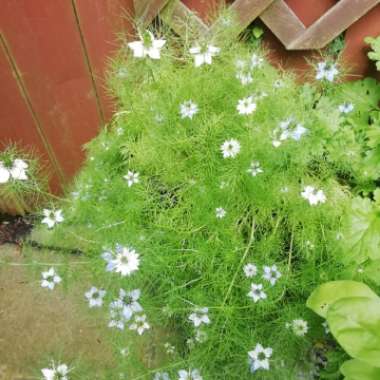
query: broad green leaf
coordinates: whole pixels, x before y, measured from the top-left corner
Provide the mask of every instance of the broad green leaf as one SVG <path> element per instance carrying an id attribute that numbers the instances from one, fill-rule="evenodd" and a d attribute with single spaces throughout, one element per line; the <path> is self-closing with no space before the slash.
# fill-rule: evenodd
<path id="1" fill-rule="evenodd" d="M 369 199 L 357 197 L 358 198 L 353 199 L 351 211 L 347 223 L 344 242 L 346 249 L 345 255 L 343 258 L 344 261 L 354 261 L 361 263 L 370 257 L 372 260 L 380 259 L 380 213 L 376 204 Z"/>
<path id="2" fill-rule="evenodd" d="M 327 313 L 327 321 L 332 334 L 345 351 L 351 356 L 373 366 L 380 366 L 380 299 L 360 297 L 352 297 L 339 300 L 330 306 Z"/>
<path id="3" fill-rule="evenodd" d="M 255 26 L 252 31 L 253 35 L 256 39 L 258 39 L 264 34 L 264 30 L 261 27 Z"/>
<path id="4" fill-rule="evenodd" d="M 380 83 L 376 79 L 372 78 L 366 78 L 366 79 L 352 83 L 346 83 L 342 84 L 341 88 L 343 89 L 344 93 L 355 105 L 355 110 L 356 108 L 360 111 L 367 113 L 370 107 L 377 108 L 378 102 L 380 98 Z"/>
<path id="5" fill-rule="evenodd" d="M 309 297 L 306 304 L 307 306 L 319 315 L 326 318 L 327 312 L 330 306 L 337 301 L 343 298 L 352 297 L 365 297 L 378 299 L 378 297 L 368 286 L 363 283 L 354 281 L 331 281 L 323 284 L 316 288 Z"/>
<path id="6" fill-rule="evenodd" d="M 376 64 L 377 69 L 380 70 L 380 36 L 376 38 L 368 37 L 365 40 L 366 43 L 370 44 L 373 51 L 372 51 L 368 53 L 368 57 L 372 60 L 377 61 Z"/>
<path id="7" fill-rule="evenodd" d="M 351 101 L 355 106 L 355 110 L 351 116 L 356 129 L 363 129 L 364 132 L 368 127 L 368 123 L 369 113 L 371 109 L 377 109 L 377 106 L 380 99 L 380 83 L 373 78 L 366 78 L 365 80 L 357 81 L 353 83 L 344 83 L 338 91 L 341 97 L 339 101 Z"/>
<path id="8" fill-rule="evenodd" d="M 378 285 L 380 285 L 380 260 L 373 260 L 375 261 L 370 260 L 364 267 L 363 269 L 364 271 L 364 275 L 369 279 Z"/>
<path id="9" fill-rule="evenodd" d="M 344 362 L 340 369 L 341 373 L 347 378 L 345 379 L 354 380 L 380 380 L 380 368 L 376 368 L 363 362 L 356 359 L 354 359 Z"/>

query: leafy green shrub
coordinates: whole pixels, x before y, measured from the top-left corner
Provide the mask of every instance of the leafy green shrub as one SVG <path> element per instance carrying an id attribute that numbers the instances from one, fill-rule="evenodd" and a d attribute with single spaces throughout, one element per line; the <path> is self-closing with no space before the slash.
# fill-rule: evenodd
<path id="1" fill-rule="evenodd" d="M 110 327 L 122 330 L 128 328 L 161 340 L 141 338 L 140 345 L 161 352 L 160 361 L 146 365 L 137 350 L 131 356 L 130 378 L 146 378 L 199 379 L 251 379 L 253 371 L 256 379 L 312 379 L 326 363 L 317 358 L 316 340 L 327 340 L 319 318 L 304 307 L 306 299 L 319 283 L 345 277 L 344 249 L 341 236 L 354 196 L 372 196 L 379 176 L 376 166 L 379 162 L 369 136 L 371 112 L 378 110 L 379 86 L 373 79 L 353 84 L 338 84 L 339 66 L 333 62 L 319 62 L 315 83 L 298 85 L 290 74 L 277 71 L 265 60 L 265 52 L 222 38 L 213 42 L 219 48 L 189 40 L 181 43 L 173 39 L 145 47 L 140 42 L 133 45 L 135 56 L 145 55 L 145 59 L 132 58 L 125 49 L 115 61 L 110 84 L 119 101 L 119 110 L 110 124 L 87 146 L 89 158 L 76 181 L 69 206 L 63 208 L 64 222 L 55 227 L 52 239 L 58 244 L 80 246 L 93 260 L 97 282 L 107 289 L 110 305 Z M 196 57 L 205 49 L 212 64 L 202 64 L 205 57 Z M 152 35 L 145 33 L 143 41 L 151 42 Z M 368 168 L 363 172 L 363 159 Z"/>
<path id="2" fill-rule="evenodd" d="M 342 364 L 341 371 L 347 380 L 375 380 L 379 379 L 380 371 L 380 298 L 367 286 L 364 283 L 352 281 L 335 281 L 326 283 L 320 286 L 312 293 L 307 302 L 308 307 L 327 320 L 329 329 L 338 342 L 344 349 L 355 360 L 350 360 Z"/>

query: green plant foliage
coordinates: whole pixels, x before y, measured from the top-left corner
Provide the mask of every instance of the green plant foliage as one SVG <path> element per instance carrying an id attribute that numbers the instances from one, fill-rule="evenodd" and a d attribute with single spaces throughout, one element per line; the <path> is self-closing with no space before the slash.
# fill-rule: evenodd
<path id="1" fill-rule="evenodd" d="M 345 235 L 344 244 L 347 248 L 347 252 L 343 255 L 345 260 L 354 260 L 360 264 L 368 259 L 376 260 L 380 259 L 380 208 L 379 197 L 380 193 L 378 189 L 375 193 L 375 202 L 374 202 L 367 198 L 362 198 L 358 197 L 353 200 L 351 210 L 349 217 L 347 229 Z"/>
<path id="2" fill-rule="evenodd" d="M 252 30 L 252 32 L 253 36 L 257 39 L 259 39 L 263 36 L 264 32 L 263 28 L 262 28 L 258 26 L 254 26 Z"/>
<path id="3" fill-rule="evenodd" d="M 371 46 L 372 50 L 372 51 L 368 53 L 368 57 L 372 60 L 376 62 L 377 71 L 378 69 L 380 72 L 380 36 L 376 37 L 378 38 L 369 37 L 365 38 L 365 42 L 369 44 Z"/>
<path id="4" fill-rule="evenodd" d="M 185 41 L 169 38 L 159 60 L 136 59 L 124 49 L 115 61 L 110 79 L 110 85 L 119 102 L 119 109 L 112 121 L 87 147 L 88 159 L 78 177 L 68 204 L 63 207 L 64 221 L 54 228 L 52 243 L 83 249 L 91 260 L 98 283 L 106 284 L 109 300 L 116 299 L 120 289 L 141 289 L 141 303 L 154 332 L 176 346 L 175 356 L 163 355 L 161 362 L 148 366 L 137 355 L 133 357 L 135 370 L 129 378 L 152 378 L 156 371 L 165 370 L 175 379 L 178 369 L 198 368 L 204 379 L 251 379 L 253 375 L 258 379 L 295 379 L 306 364 L 317 370 L 316 360 L 310 365 L 310 354 L 317 339 L 325 339 L 319 318 L 305 308 L 306 297 L 322 282 L 342 278 L 342 243 L 337 237 L 354 197 L 366 186 L 370 197 L 376 184 L 374 178 L 363 175 L 360 164 L 369 150 L 366 133 L 370 112 L 376 108 L 376 83 L 363 81 L 359 86 L 366 95 L 362 97 L 348 85 L 340 85 L 326 78 L 312 84 L 298 85 L 290 74 L 278 72 L 266 61 L 264 52 L 224 38 L 211 41 L 222 50 L 212 58 L 212 64 L 195 67 L 189 48 L 197 42 L 190 39 Z M 140 256 L 140 268 L 129 276 L 105 272 L 106 264 L 100 254 L 112 249 L 118 244 L 134 248 Z M 199 307 L 207 307 L 209 320 L 199 331 L 188 317 Z M 264 348 L 269 370 L 255 368 L 248 355 L 255 356 L 258 343 Z M 253 100 L 256 108 L 244 114 L 236 107 Z M 190 101 L 196 106 L 190 116 L 183 115 L 182 109 Z M 151 348 L 152 340 L 142 338 L 141 351 Z M 352 103 L 353 109 L 341 112 L 342 103 Z M 263 293 L 255 300 L 254 288 L 257 284 Z M 273 277 L 268 279 L 266 271 L 271 269 Z M 363 200 L 371 214 L 373 209 Z"/>
<path id="5" fill-rule="evenodd" d="M 324 284 L 318 287 L 311 295 L 307 301 L 307 306 L 326 319 L 332 334 L 337 341 L 348 354 L 355 359 L 344 363 L 341 367 L 341 372 L 348 380 L 363 379 L 376 379 L 380 366 L 380 299 L 369 287 L 362 283 L 353 281 L 332 281 Z"/>
<path id="6" fill-rule="evenodd" d="M 345 46 L 345 37 L 344 32 L 337 37 L 327 46 L 327 50 L 328 54 L 334 57 L 335 57 L 339 56 L 342 51 L 344 50 Z"/>
<path id="7" fill-rule="evenodd" d="M 345 376 L 345 380 L 376 380 L 380 379 L 380 368 L 376 368 L 356 359 L 355 359 L 344 362 L 340 369 L 342 374 Z"/>
<path id="8" fill-rule="evenodd" d="M 363 283 L 355 281 L 347 281 L 336 281 L 324 283 L 314 290 L 307 300 L 307 306 L 320 316 L 326 318 L 330 306 L 339 300 L 348 296 L 353 297 L 366 297 L 376 299 L 378 298 L 377 294 L 372 291 L 368 286 Z"/>
<path id="9" fill-rule="evenodd" d="M 346 352 L 352 357 L 360 360 L 376 367 L 380 367 L 380 299 L 361 297 L 352 297 L 348 298 L 343 298 L 337 301 L 329 307 L 327 315 L 327 321 L 333 335 Z"/>

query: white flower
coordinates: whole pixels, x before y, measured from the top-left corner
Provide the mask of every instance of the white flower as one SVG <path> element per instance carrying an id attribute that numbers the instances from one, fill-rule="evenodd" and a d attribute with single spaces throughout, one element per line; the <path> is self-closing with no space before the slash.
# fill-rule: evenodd
<path id="1" fill-rule="evenodd" d="M 128 347 L 125 347 L 121 349 L 120 352 L 121 356 L 126 357 L 129 355 L 130 351 Z"/>
<path id="2" fill-rule="evenodd" d="M 28 178 L 26 172 L 27 167 L 28 169 L 28 165 L 24 160 L 20 159 L 15 159 L 13 163 L 13 165 L 11 169 L 10 168 L 10 173 L 13 178 L 17 180 L 27 180 Z"/>
<path id="3" fill-rule="evenodd" d="M 136 41 L 128 43 L 128 47 L 133 50 L 133 56 L 139 58 L 143 58 L 147 56 L 153 59 L 160 59 L 160 51 L 164 45 L 165 45 L 166 41 L 162 39 L 155 39 L 154 35 L 151 32 L 147 31 L 141 39 L 140 41 Z"/>
<path id="4" fill-rule="evenodd" d="M 295 335 L 300 336 L 305 336 L 308 331 L 308 325 L 307 321 L 300 319 L 296 319 L 292 321 L 292 330 Z"/>
<path id="5" fill-rule="evenodd" d="M 304 134 L 308 131 L 302 124 L 296 122 L 293 117 L 291 117 L 279 123 L 279 127 L 275 129 L 272 133 L 272 137 L 273 139 L 272 143 L 274 147 L 278 147 L 281 145 L 282 141 L 286 140 L 290 138 L 298 142 Z"/>
<path id="6" fill-rule="evenodd" d="M 253 77 L 251 71 L 251 67 L 249 67 L 246 61 L 242 60 L 237 60 L 236 63 L 237 72 L 236 74 L 236 78 L 239 79 L 242 85 L 246 85 L 252 83 L 253 81 Z"/>
<path id="7" fill-rule="evenodd" d="M 281 276 L 281 274 L 278 270 L 277 266 L 275 265 L 274 265 L 270 267 L 269 266 L 265 266 L 263 267 L 264 275 L 263 273 L 263 278 L 271 283 L 272 287 L 274 285 Z"/>
<path id="8" fill-rule="evenodd" d="M 114 264 L 113 260 L 114 256 L 114 253 L 110 251 L 106 251 L 102 253 L 101 257 L 107 262 L 106 271 L 113 271 L 114 269 Z M 118 248 L 118 245 L 117 246 Z"/>
<path id="9" fill-rule="evenodd" d="M 199 370 L 195 369 L 191 370 L 192 369 L 187 370 L 183 370 L 183 369 L 178 371 L 178 376 L 179 374 L 178 380 L 203 380 L 202 376 L 200 374 Z"/>
<path id="10" fill-rule="evenodd" d="M 284 87 L 285 84 L 284 84 L 283 80 L 279 79 L 278 79 L 273 83 L 273 87 L 276 88 L 280 88 Z"/>
<path id="11" fill-rule="evenodd" d="M 269 363 L 269 359 L 272 355 L 273 350 L 269 346 L 268 348 L 264 348 L 261 344 L 256 344 L 254 350 L 248 352 L 249 361 L 251 372 L 254 372 L 260 369 L 267 370 L 269 370 L 270 366 Z"/>
<path id="12" fill-rule="evenodd" d="M 131 291 L 127 292 L 126 292 L 122 289 L 120 289 L 119 295 L 119 299 L 124 303 L 124 307 L 123 312 L 124 316 L 128 319 L 130 319 L 134 313 L 138 313 L 143 311 L 142 307 L 138 301 L 140 297 L 141 293 L 140 289 L 135 289 Z"/>
<path id="13" fill-rule="evenodd" d="M 164 345 L 165 349 L 166 349 L 166 353 L 172 355 L 175 353 L 175 346 L 168 342 L 167 341 Z"/>
<path id="14" fill-rule="evenodd" d="M 55 224 L 61 223 L 64 219 L 63 214 L 62 216 L 62 211 L 61 209 L 57 210 L 53 210 L 45 209 L 43 211 L 44 217 L 41 222 L 45 224 L 50 228 L 54 227 Z"/>
<path id="15" fill-rule="evenodd" d="M 200 308 L 196 309 L 193 313 L 189 315 L 189 320 L 193 322 L 194 326 L 194 327 L 198 327 L 202 324 L 210 324 L 210 320 L 208 314 L 208 308 L 206 307 L 202 308 Z"/>
<path id="16" fill-rule="evenodd" d="M 124 176 L 124 178 L 128 183 L 128 187 L 130 187 L 134 184 L 139 183 L 139 173 L 130 171 L 128 171 L 127 175 Z"/>
<path id="17" fill-rule="evenodd" d="M 249 278 L 253 277 L 257 275 L 257 269 L 256 265 L 252 264 L 253 263 L 249 263 L 245 265 L 243 269 L 246 277 Z"/>
<path id="18" fill-rule="evenodd" d="M 7 183 L 10 178 L 10 171 L 7 169 L 2 161 L 0 161 L 0 183 Z"/>
<path id="19" fill-rule="evenodd" d="M 123 330 L 126 322 L 130 320 L 135 313 L 143 312 L 142 306 L 137 302 L 140 296 L 140 290 L 136 289 L 128 292 L 120 288 L 119 294 L 119 298 L 114 301 L 110 303 L 110 315 L 111 319 L 109 323 L 109 327 L 114 327 Z"/>
<path id="20" fill-rule="evenodd" d="M 290 136 L 293 140 L 298 141 L 300 140 L 304 133 L 305 134 L 307 131 L 307 129 L 302 126 L 303 125 L 298 123 L 295 128 L 291 131 Z"/>
<path id="21" fill-rule="evenodd" d="M 186 101 L 180 105 L 180 111 L 181 117 L 182 119 L 187 118 L 188 118 L 192 119 L 194 115 L 198 113 L 199 110 L 197 104 L 196 104 L 191 100 L 187 100 L 189 101 Z"/>
<path id="22" fill-rule="evenodd" d="M 140 262 L 139 255 L 133 248 L 125 247 L 117 244 L 115 252 L 106 251 L 102 255 L 102 257 L 107 263 L 106 271 L 113 271 L 119 273 L 123 276 L 129 276 L 134 272 L 138 270 Z"/>
<path id="23" fill-rule="evenodd" d="M 302 198 L 308 200 L 309 204 L 313 206 L 318 204 L 321 203 L 325 203 L 326 201 L 326 197 L 323 191 L 324 190 L 318 190 L 311 186 L 305 186 L 303 191 L 301 193 Z"/>
<path id="24" fill-rule="evenodd" d="M 256 54 L 253 54 L 251 58 L 251 66 L 252 68 L 261 67 L 264 61 L 264 59 Z"/>
<path id="25" fill-rule="evenodd" d="M 125 317 L 124 310 L 124 304 L 122 300 L 118 299 L 115 301 L 111 302 L 109 306 L 110 310 L 110 321 L 108 325 L 111 328 L 116 328 L 120 330 L 124 330 L 125 326 L 125 324 L 129 319 Z"/>
<path id="26" fill-rule="evenodd" d="M 251 298 L 252 298 L 255 303 L 261 300 L 262 299 L 266 299 L 267 297 L 266 293 L 263 290 L 263 285 L 261 284 L 256 284 L 252 283 L 250 292 L 247 295 Z"/>
<path id="27" fill-rule="evenodd" d="M 42 277 L 41 283 L 41 287 L 46 288 L 52 290 L 54 289 L 56 284 L 59 284 L 62 280 L 60 276 L 58 275 L 53 267 L 51 267 L 48 271 L 44 272 L 41 273 Z"/>
<path id="28" fill-rule="evenodd" d="M 354 105 L 351 103 L 346 102 L 342 104 L 338 106 L 338 108 L 341 113 L 347 114 L 353 111 L 354 109 Z"/>
<path id="29" fill-rule="evenodd" d="M 65 364 L 60 364 L 56 366 L 55 365 L 53 361 L 52 364 L 52 368 L 45 368 L 41 370 L 43 376 L 45 380 L 68 380 L 68 375 L 70 371 L 67 365 Z"/>
<path id="30" fill-rule="evenodd" d="M 257 161 L 252 161 L 250 167 L 247 171 L 249 173 L 253 176 L 257 176 L 255 175 L 262 173 L 263 171 L 260 166 L 260 163 Z"/>
<path id="31" fill-rule="evenodd" d="M 216 213 L 216 217 L 219 219 L 221 219 L 225 217 L 226 216 L 226 212 L 222 207 L 218 207 L 218 209 L 217 207 L 215 211 Z"/>
<path id="32" fill-rule="evenodd" d="M 28 178 L 26 172 L 27 167 L 28 169 L 28 165 L 24 160 L 20 159 L 15 159 L 13 162 L 12 167 L 8 168 L 5 166 L 4 162 L 0 161 L 0 183 L 6 183 L 12 178 L 16 180 L 27 180 Z"/>
<path id="33" fill-rule="evenodd" d="M 147 330 L 150 329 L 150 325 L 147 323 L 146 318 L 147 318 L 145 314 L 143 315 L 139 315 L 135 316 L 134 321 L 129 327 L 130 330 L 136 330 L 139 335 L 142 335 L 146 329 Z"/>
<path id="34" fill-rule="evenodd" d="M 153 380 L 170 380 L 169 374 L 166 372 L 156 372 L 153 378 Z"/>
<path id="35" fill-rule="evenodd" d="M 246 115 L 248 115 L 252 113 L 256 110 L 257 106 L 254 100 L 253 96 L 248 96 L 248 97 L 238 100 L 237 111 L 238 109 L 239 114 Z"/>
<path id="36" fill-rule="evenodd" d="M 220 148 L 223 155 L 223 158 L 233 158 L 237 156 L 237 155 L 240 151 L 241 147 L 239 141 L 238 141 L 234 139 L 229 139 L 231 140 L 226 140 L 221 146 Z"/>
<path id="37" fill-rule="evenodd" d="M 190 54 L 194 55 L 194 61 L 195 67 L 198 67 L 203 65 L 204 64 L 209 64 L 209 66 L 212 62 L 212 57 L 220 53 L 220 48 L 216 47 L 212 45 L 209 45 L 202 47 L 198 45 L 193 47 L 189 50 Z"/>
<path id="38" fill-rule="evenodd" d="M 106 291 L 102 289 L 99 289 L 93 286 L 92 286 L 89 291 L 86 292 L 85 295 L 89 303 L 89 307 L 91 308 L 96 307 L 101 307 L 103 304 L 103 299 L 106 293 Z"/>
<path id="39" fill-rule="evenodd" d="M 324 321 L 322 324 L 322 325 L 324 329 L 324 331 L 326 335 L 330 333 L 330 331 L 327 321 Z"/>
<path id="40" fill-rule="evenodd" d="M 246 85 L 252 83 L 253 81 L 253 77 L 251 73 L 250 72 L 246 72 L 243 70 L 241 70 L 237 72 L 236 77 L 240 81 L 242 85 Z"/>
<path id="41" fill-rule="evenodd" d="M 339 72 L 335 63 L 325 61 L 323 62 L 319 62 L 317 66 L 317 70 L 316 77 L 317 80 L 322 80 L 326 79 L 328 81 L 333 82 L 335 77 Z"/>

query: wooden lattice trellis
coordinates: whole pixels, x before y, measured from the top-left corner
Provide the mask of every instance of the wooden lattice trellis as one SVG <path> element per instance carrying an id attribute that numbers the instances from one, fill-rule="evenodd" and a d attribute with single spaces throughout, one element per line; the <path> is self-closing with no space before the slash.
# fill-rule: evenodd
<path id="1" fill-rule="evenodd" d="M 380 3 L 380 0 L 341 0 L 310 26 L 306 27 L 297 16 L 283 0 L 235 0 L 231 6 L 239 21 L 239 28 L 235 31 L 238 33 L 245 29 L 252 21 L 259 17 L 284 45 L 289 50 L 318 49 L 322 48 L 370 10 Z M 166 22 L 179 34 L 184 34 L 184 20 L 191 19 L 199 33 L 207 35 L 212 33 L 218 24 L 218 19 L 212 26 L 207 25 L 183 3 L 179 0 L 135 0 L 136 15 L 142 25 L 148 25 L 158 14 Z"/>

